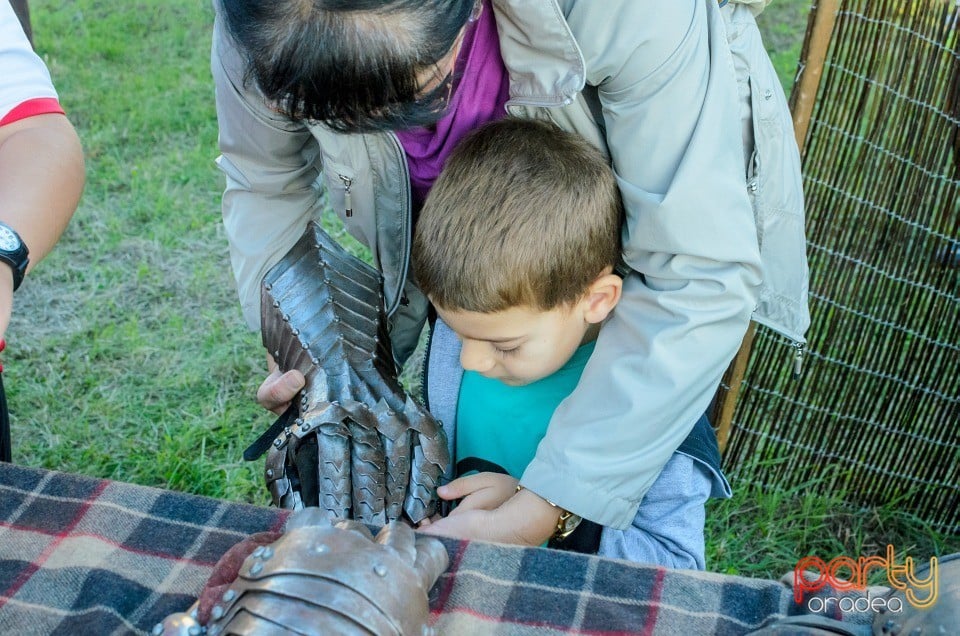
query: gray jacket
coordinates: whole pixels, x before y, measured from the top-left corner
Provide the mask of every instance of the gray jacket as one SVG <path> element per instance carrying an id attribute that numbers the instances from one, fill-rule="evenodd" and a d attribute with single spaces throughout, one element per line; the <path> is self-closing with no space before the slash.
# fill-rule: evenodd
<path id="1" fill-rule="evenodd" d="M 800 342 L 808 324 L 802 201 L 798 155 L 784 98 L 748 6 L 733 4 L 720 8 L 715 0 L 656 2 L 649 0 L 493 0 L 502 55 L 510 76 L 510 114 L 548 119 L 589 139 L 611 159 L 628 214 L 623 231 L 624 260 L 633 270 L 625 279 L 623 299 L 606 325 L 576 391 L 559 407 L 522 483 L 536 493 L 600 524 L 628 528 L 644 493 L 710 402 L 721 375 L 738 348 L 751 316 Z M 385 279 L 385 294 L 397 359 L 402 360 L 414 349 L 428 303 L 407 279 L 411 233 L 409 177 L 402 149 L 394 134 L 339 135 L 323 126 L 296 124 L 270 110 L 244 73 L 243 62 L 217 18 L 211 55 L 220 127 L 220 166 L 227 178 L 222 210 L 244 314 L 252 329 L 258 326 L 260 280 L 294 243 L 310 219 L 321 215 L 323 191 L 351 234 L 368 246 Z M 352 216 L 344 214 L 347 188 L 352 198 Z"/>

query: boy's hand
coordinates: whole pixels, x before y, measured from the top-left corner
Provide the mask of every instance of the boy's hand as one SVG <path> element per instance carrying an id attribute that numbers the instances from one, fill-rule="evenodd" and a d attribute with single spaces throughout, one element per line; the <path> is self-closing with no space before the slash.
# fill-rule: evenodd
<path id="1" fill-rule="evenodd" d="M 431 517 L 425 518 L 416 525 L 416 529 L 423 529 L 427 526 L 438 521 L 443 518 L 440 514 L 436 514 Z"/>
<path id="2" fill-rule="evenodd" d="M 456 479 L 448 484 L 438 488 L 438 496 L 442 499 L 450 501 L 455 500 L 460 500 L 455 509 L 451 512 L 450 516 L 461 514 L 470 510 L 494 510 L 511 498 L 515 494 L 518 480 L 509 475 L 490 472 L 481 472 Z"/>
<path id="3" fill-rule="evenodd" d="M 554 534 L 561 511 L 528 489 L 524 489 L 515 493 L 501 505 L 493 510 L 471 509 L 460 512 L 456 510 L 447 517 L 420 528 L 425 533 L 448 536 L 464 539 L 516 544 L 530 546 L 540 546 Z"/>

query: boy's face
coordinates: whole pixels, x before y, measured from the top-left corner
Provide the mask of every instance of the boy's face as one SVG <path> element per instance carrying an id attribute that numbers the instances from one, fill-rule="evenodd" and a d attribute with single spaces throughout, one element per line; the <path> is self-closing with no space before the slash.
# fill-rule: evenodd
<path id="1" fill-rule="evenodd" d="M 494 313 L 446 310 L 437 305 L 438 316 L 457 334 L 462 343 L 461 364 L 465 370 L 475 371 L 486 377 L 496 379 L 512 386 L 521 386 L 546 377 L 561 368 L 572 356 L 578 347 L 594 336 L 595 325 L 588 321 L 581 303 L 571 307 L 561 307 L 548 311 L 523 307 L 516 307 Z"/>

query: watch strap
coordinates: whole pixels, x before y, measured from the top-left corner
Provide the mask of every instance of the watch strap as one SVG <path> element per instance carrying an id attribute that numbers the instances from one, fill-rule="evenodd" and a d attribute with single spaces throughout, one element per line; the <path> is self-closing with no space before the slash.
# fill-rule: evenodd
<path id="1" fill-rule="evenodd" d="M 0 249 L 0 261 L 9 265 L 11 269 L 13 278 L 13 290 L 16 291 L 23 281 L 27 267 L 29 263 L 29 250 L 17 232 L 7 224 L 0 222 L 0 225 L 16 237 L 19 243 L 19 247 L 15 250 L 11 251 Z"/>
<path id="2" fill-rule="evenodd" d="M 557 522 L 554 534 L 550 537 L 550 541 L 563 541 L 575 531 L 582 521 L 582 517 L 570 512 L 551 501 L 544 499 L 547 504 L 560 511 L 560 515 Z M 524 487 L 518 484 L 516 488 L 516 492 L 520 492 Z"/>

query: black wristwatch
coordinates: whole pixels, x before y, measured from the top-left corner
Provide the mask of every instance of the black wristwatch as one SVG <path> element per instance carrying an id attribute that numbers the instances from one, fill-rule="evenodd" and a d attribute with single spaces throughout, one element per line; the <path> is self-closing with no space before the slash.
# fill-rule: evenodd
<path id="1" fill-rule="evenodd" d="M 16 291 L 22 282 L 29 260 L 29 250 L 20 237 L 13 229 L 0 221 L 0 262 L 6 263 L 11 267 L 13 275 L 13 290 Z"/>

